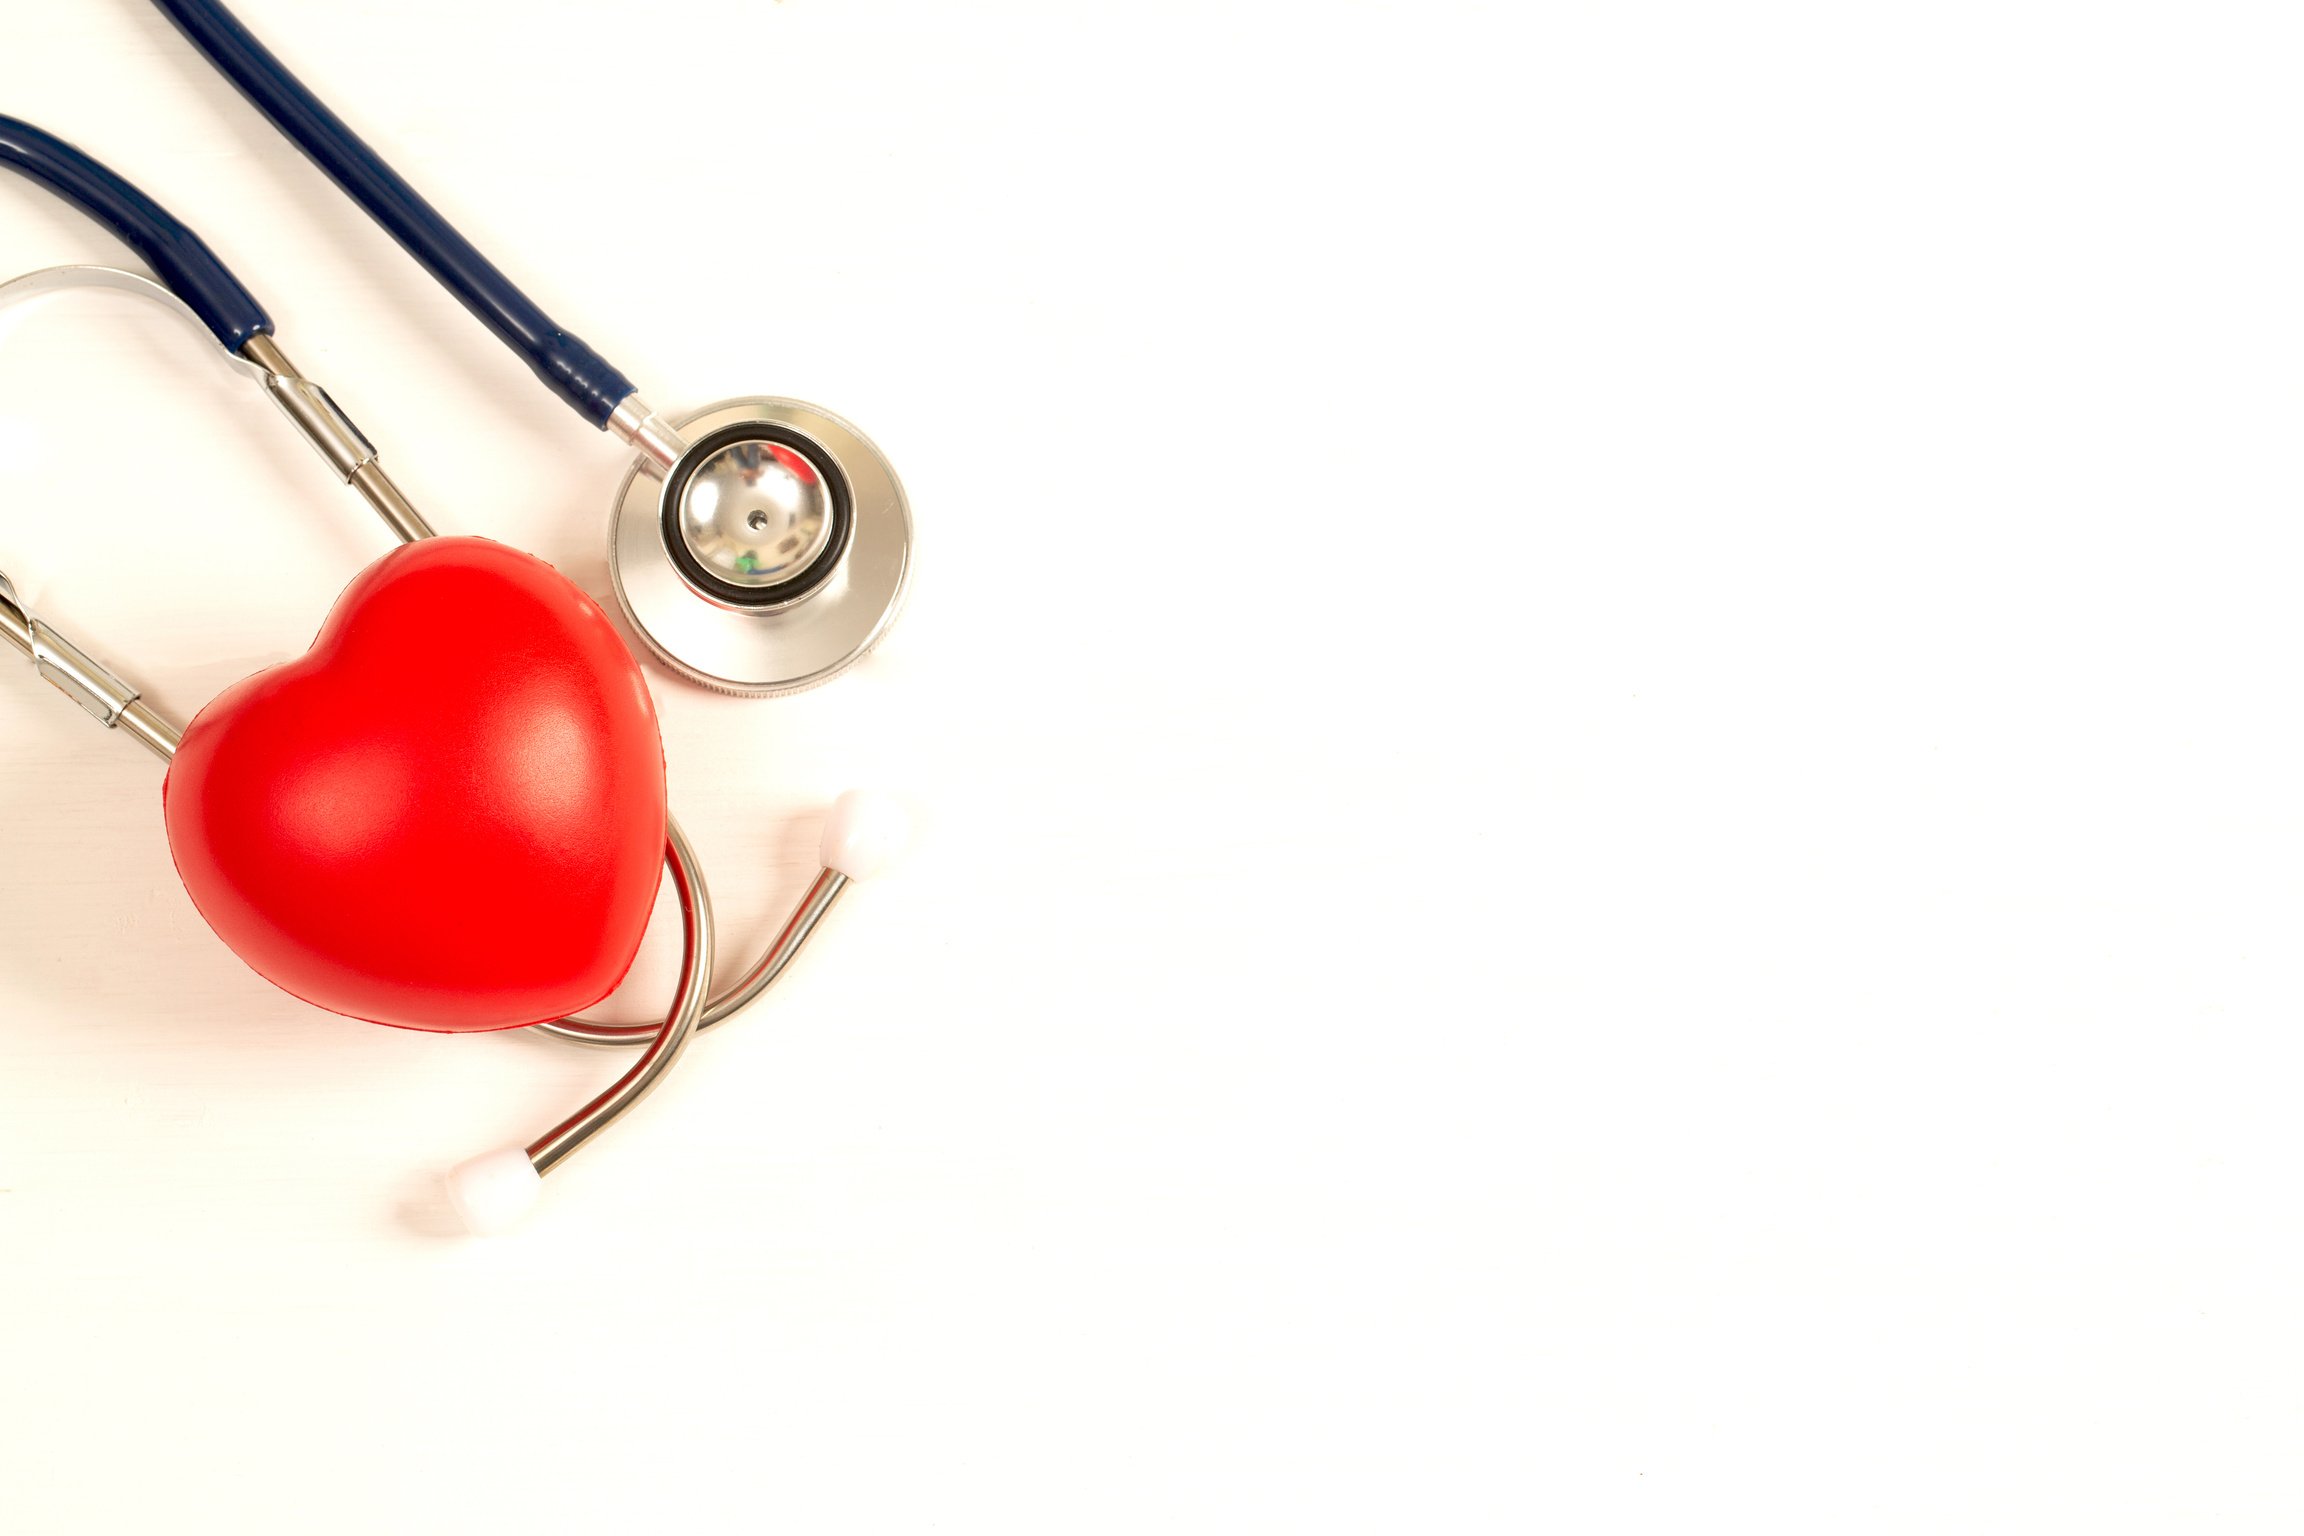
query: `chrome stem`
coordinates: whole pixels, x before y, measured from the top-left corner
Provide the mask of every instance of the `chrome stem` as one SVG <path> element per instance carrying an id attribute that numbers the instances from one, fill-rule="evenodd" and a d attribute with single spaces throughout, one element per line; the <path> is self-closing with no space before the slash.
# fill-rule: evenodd
<path id="1" fill-rule="evenodd" d="M 581 1109 L 526 1148 L 529 1159 L 541 1176 L 620 1118 L 648 1094 L 685 1049 L 700 1024 L 712 972 L 713 922 L 709 897 L 689 842 L 676 822 L 670 822 L 666 862 L 683 908 L 685 946 L 680 983 L 672 1009 L 664 1023 L 641 1031 L 654 1037 L 652 1046 L 621 1078 Z"/>
<path id="2" fill-rule="evenodd" d="M 635 392 L 619 403 L 605 425 L 609 432 L 632 446 L 661 471 L 668 472 L 686 450 L 688 445 L 676 427 L 653 411 Z"/>
<path id="3" fill-rule="evenodd" d="M 377 451 L 323 388 L 301 375 L 270 335 L 251 336 L 238 355 L 261 371 L 264 388 L 298 432 L 315 448 L 341 481 L 357 490 L 398 538 L 407 543 L 432 536 L 434 531 L 377 463 Z"/>
<path id="4" fill-rule="evenodd" d="M 782 975 L 851 881 L 835 870 L 821 870 L 773 943 L 740 980 L 708 1000 L 697 1027 L 699 1031 L 712 1028 L 748 1007 Z M 531 1026 L 538 1031 L 581 1044 L 600 1047 L 627 1047 L 645 1042 L 659 1033 L 659 1026 L 606 1024 L 576 1017 Z"/>
<path id="5" fill-rule="evenodd" d="M 171 762 L 181 743 L 183 729 L 160 715 L 139 698 L 122 711 L 116 726 L 164 762 Z"/>
<path id="6" fill-rule="evenodd" d="M 377 463 L 371 461 L 357 468 L 348 483 L 361 495 L 402 543 L 411 543 L 435 536 L 435 531 L 409 501 Z"/>
<path id="7" fill-rule="evenodd" d="M 164 761 L 172 760 L 181 738 L 181 729 L 142 702 L 139 692 L 28 610 L 5 573 L 0 571 L 0 636 L 32 663 L 35 672 L 107 729 L 120 729 Z"/>
<path id="8" fill-rule="evenodd" d="M 0 573 L 0 638 L 3 638 L 28 660 L 34 658 L 34 646 L 29 615 L 22 606 L 7 578 Z"/>

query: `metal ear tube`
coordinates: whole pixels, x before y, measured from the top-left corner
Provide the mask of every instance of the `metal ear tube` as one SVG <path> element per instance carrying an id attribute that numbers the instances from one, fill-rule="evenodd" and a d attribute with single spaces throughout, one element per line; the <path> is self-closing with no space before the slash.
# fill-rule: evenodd
<path id="1" fill-rule="evenodd" d="M 684 835 L 674 826 L 669 869 L 682 901 L 687 944 L 673 1016 L 662 1026 L 616 1026 L 570 1018 L 530 1027 L 583 1045 L 616 1046 L 647 1042 L 647 1053 L 610 1089 L 530 1145 L 486 1154 L 458 1166 L 449 1175 L 450 1199 L 470 1230 L 481 1234 L 504 1230 L 532 1207 L 541 1177 L 637 1101 L 684 1050 L 693 1034 L 724 1021 L 751 1004 L 784 973 L 847 886 L 886 871 L 910 837 L 908 820 L 894 801 L 851 789 L 830 809 L 819 847 L 823 867 L 767 951 L 734 985 L 704 1000 L 712 962 L 711 906 Z"/>
<path id="2" fill-rule="evenodd" d="M 165 761 L 172 758 L 182 733 L 142 702 L 140 694 L 27 609 L 6 572 L 0 572 L 0 634 L 32 663 L 35 672 L 107 729 L 121 729 Z"/>

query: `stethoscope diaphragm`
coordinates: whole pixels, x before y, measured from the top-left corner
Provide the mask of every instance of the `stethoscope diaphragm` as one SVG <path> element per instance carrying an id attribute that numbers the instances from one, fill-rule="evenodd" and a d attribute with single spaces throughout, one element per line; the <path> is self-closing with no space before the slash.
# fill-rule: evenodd
<path id="1" fill-rule="evenodd" d="M 645 455 L 637 456 L 620 489 L 611 530 L 610 562 L 618 601 L 640 639 L 669 667 L 703 686 L 730 693 L 764 697 L 799 692 L 830 680 L 870 652 L 901 609 L 911 565 L 912 521 L 904 492 L 887 460 L 856 427 L 820 408 L 787 398 L 747 397 L 712 405 L 674 422 L 685 444 L 668 471 Z"/>

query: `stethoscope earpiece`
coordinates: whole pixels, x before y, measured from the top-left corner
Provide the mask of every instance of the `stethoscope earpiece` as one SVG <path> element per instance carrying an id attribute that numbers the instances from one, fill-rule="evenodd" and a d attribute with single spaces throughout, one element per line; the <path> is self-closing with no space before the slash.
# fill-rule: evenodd
<path id="1" fill-rule="evenodd" d="M 465 1231 L 474 1236 L 498 1235 L 518 1225 L 537 1205 L 543 1180 L 525 1147 L 511 1147 L 481 1155 L 456 1166 L 447 1177 L 448 1198 Z"/>
<path id="2" fill-rule="evenodd" d="M 903 804 L 884 794 L 852 788 L 835 800 L 822 831 L 819 848 L 821 866 L 854 882 L 871 880 L 890 870 L 908 849 L 914 835 L 912 821 Z"/>

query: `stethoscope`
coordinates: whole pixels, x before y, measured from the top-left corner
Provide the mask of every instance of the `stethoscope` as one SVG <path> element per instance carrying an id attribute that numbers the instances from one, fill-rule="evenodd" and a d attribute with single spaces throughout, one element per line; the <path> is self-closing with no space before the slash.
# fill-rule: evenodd
<path id="1" fill-rule="evenodd" d="M 545 316 L 213 0 L 154 0 L 188 38 L 278 126 L 581 415 L 638 450 L 619 492 L 610 543 L 614 590 L 631 627 L 660 660 L 688 679 L 731 693 L 770 697 L 822 684 L 870 651 L 897 614 L 910 565 L 910 512 L 895 475 L 870 441 L 836 416 L 800 402 L 766 397 L 726 401 L 670 422 L 647 407 L 623 375 Z M 664 863 L 681 906 L 684 946 L 675 998 L 662 1024 L 623 1026 L 569 1016 L 527 1026 L 583 1045 L 646 1048 L 618 1081 L 535 1141 L 472 1159 L 449 1173 L 449 1198 L 472 1232 L 502 1231 L 534 1205 L 541 1177 L 629 1111 L 679 1058 L 692 1037 L 748 1007 L 784 973 L 848 884 L 882 871 L 909 837 L 900 806 L 853 790 L 833 805 L 822 832 L 821 869 L 769 948 L 732 986 L 713 992 L 714 932 L 710 900 L 691 845 L 667 818 Z M 160 205 L 83 152 L 34 126 L 0 116 L 0 162 L 54 191 L 108 227 L 148 263 L 158 279 L 100 265 L 53 268 L 0 284 L 0 304 L 75 287 L 109 287 L 153 301 L 201 326 L 406 545 L 433 538 L 435 532 L 385 472 L 365 434 L 279 348 L 267 313 L 202 240 Z M 0 572 L 0 635 L 90 716 L 174 765 L 186 734 L 114 673 L 40 618 Z"/>

